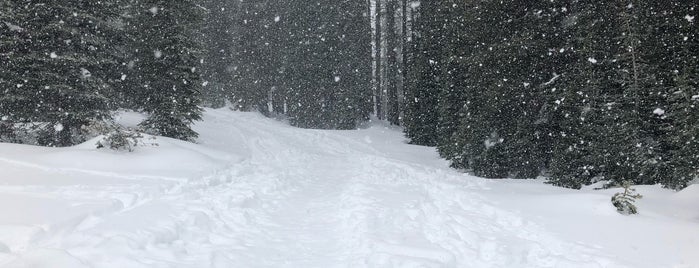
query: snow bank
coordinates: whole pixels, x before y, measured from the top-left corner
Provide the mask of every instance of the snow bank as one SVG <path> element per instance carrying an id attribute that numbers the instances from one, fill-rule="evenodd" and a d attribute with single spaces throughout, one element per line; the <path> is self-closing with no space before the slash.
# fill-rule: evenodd
<path id="1" fill-rule="evenodd" d="M 0 143 L 0 231 L 0 267 L 436 267 L 699 267 L 699 189 L 696 184 L 679 193 L 653 186 L 637 187 L 646 198 L 639 201 L 639 216 L 619 216 L 609 201 L 615 190 L 572 190 L 552 187 L 540 181 L 488 180 L 468 176 L 450 169 L 433 148 L 408 145 L 399 129 L 376 123 L 355 131 L 329 131 L 297 129 L 257 114 L 207 109 L 195 129 L 201 134 L 197 145 L 157 136 L 155 147 L 140 147 L 133 153 L 94 149 L 95 139 L 77 147 L 56 149 Z M 125 112 L 118 118 L 122 124 L 136 126 L 143 116 Z"/>
<path id="2" fill-rule="evenodd" d="M 694 186 L 680 192 L 676 192 L 657 186 L 636 186 L 637 192 L 643 195 L 643 199 L 637 201 L 639 215 L 629 216 L 620 215 L 610 204 L 610 197 L 621 189 L 598 190 L 586 189 L 579 191 L 559 188 L 546 185 L 541 180 L 530 181 L 506 180 L 488 183 L 489 190 L 487 196 L 497 201 L 500 207 L 520 212 L 526 218 L 532 220 L 546 229 L 552 231 L 559 237 L 598 248 L 612 258 L 626 264 L 630 267 L 696 267 L 699 263 L 699 255 L 695 253 L 699 248 L 699 194 Z"/>

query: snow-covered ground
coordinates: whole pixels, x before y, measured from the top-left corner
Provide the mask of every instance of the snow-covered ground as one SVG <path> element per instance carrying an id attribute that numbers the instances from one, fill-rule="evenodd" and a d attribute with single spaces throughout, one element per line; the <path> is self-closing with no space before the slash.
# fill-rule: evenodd
<path id="1" fill-rule="evenodd" d="M 379 125 L 356 131 L 326 131 L 297 129 L 253 113 L 242 113 L 225 110 L 206 110 L 203 122 L 195 126 L 201 135 L 199 145 L 161 138 L 152 141 L 159 145 L 138 148 L 134 154 L 94 149 L 95 140 L 73 148 L 53 149 L 0 143 L 0 267 L 441 267 L 699 267 L 699 184 L 677 193 L 654 186 L 637 188 L 646 197 L 639 201 L 640 216 L 623 216 L 616 213 L 609 200 L 616 190 L 568 190 L 545 185 L 541 181 L 487 180 L 468 176 L 448 168 L 446 162 L 439 159 L 433 148 L 407 145 L 399 130 Z M 126 113 L 120 120 L 126 124 L 137 124 L 138 116 Z"/>

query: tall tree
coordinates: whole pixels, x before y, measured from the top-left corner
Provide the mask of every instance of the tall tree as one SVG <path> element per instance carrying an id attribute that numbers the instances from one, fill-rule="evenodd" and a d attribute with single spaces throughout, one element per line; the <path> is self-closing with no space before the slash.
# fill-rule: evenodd
<path id="1" fill-rule="evenodd" d="M 3 13 L 3 21 L 0 30 L 2 56 L 7 64 L 1 74 L 0 87 L 5 91 L 0 97 L 0 116 L 7 121 L 15 123 L 35 123 L 41 128 L 37 142 L 42 145 L 53 146 L 68 146 L 84 141 L 87 137 L 85 131 L 89 124 L 109 118 L 107 100 L 103 95 L 108 89 L 109 85 L 102 69 L 114 63 L 114 49 L 112 40 L 117 32 L 113 25 L 109 23 L 117 7 L 114 1 L 3 1 L 3 8 L 11 12 Z"/>
<path id="2" fill-rule="evenodd" d="M 236 29 L 235 19 L 239 11 L 238 5 L 242 2 L 230 1 L 206 0 L 202 4 L 206 9 L 204 19 L 201 20 L 201 32 L 198 38 L 203 45 L 201 72 L 202 76 L 202 99 L 204 105 L 215 107 L 220 107 L 224 106 L 228 93 L 235 87 L 234 74 L 234 46 L 236 39 L 235 33 L 240 29 Z"/>
<path id="3" fill-rule="evenodd" d="M 406 134 L 413 144 L 436 146 L 438 138 L 436 131 L 439 120 L 435 108 L 437 106 L 439 93 L 441 89 L 442 69 L 443 68 L 441 44 L 444 40 L 441 31 L 444 26 L 444 17 L 442 13 L 449 9 L 438 1 L 422 2 L 419 9 L 419 18 L 415 20 L 413 38 L 411 66 L 407 75 L 408 78 L 405 91 L 406 100 L 404 125 Z"/>
<path id="4" fill-rule="evenodd" d="M 191 128 L 191 124 L 202 116 L 199 108 L 201 83 L 199 70 L 200 54 L 200 45 L 196 40 L 195 34 L 202 18 L 203 9 L 194 0 L 179 0 L 175 1 L 157 0 L 143 0 L 138 2 L 134 25 L 138 27 L 138 57 L 139 63 L 137 68 L 142 84 L 141 89 L 146 96 L 145 111 L 149 113 L 149 118 L 140 125 L 151 134 L 160 135 L 183 140 L 192 140 L 198 136 Z"/>

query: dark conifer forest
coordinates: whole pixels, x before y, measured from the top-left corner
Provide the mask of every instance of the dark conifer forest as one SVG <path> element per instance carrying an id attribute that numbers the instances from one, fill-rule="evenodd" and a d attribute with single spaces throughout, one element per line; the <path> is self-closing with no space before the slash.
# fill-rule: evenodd
<path id="1" fill-rule="evenodd" d="M 563 0 L 504 1 L 496 0 L 446 0 L 424 1 L 390 0 L 99 0 L 0 0 L 0 141 L 56 147 L 72 146 L 119 128 L 110 121 L 116 110 L 135 110 L 148 115 L 138 130 L 149 134 L 196 142 L 197 135 L 191 125 L 202 118 L 202 107 L 255 111 L 302 128 L 352 130 L 371 120 L 382 120 L 403 128 L 411 144 L 433 146 L 456 168 L 481 177 L 530 179 L 544 176 L 553 185 L 576 188 L 607 180 L 609 185 L 634 184 L 657 184 L 680 190 L 699 177 L 699 32 L 695 19 L 699 2 L 683 0 L 617 0 L 613 1 Z"/>

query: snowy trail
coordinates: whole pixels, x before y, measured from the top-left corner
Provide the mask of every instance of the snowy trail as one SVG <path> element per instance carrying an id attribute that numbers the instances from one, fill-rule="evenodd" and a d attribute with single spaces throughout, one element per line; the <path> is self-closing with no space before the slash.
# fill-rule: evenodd
<path id="1" fill-rule="evenodd" d="M 0 263 L 12 267 L 236 267 L 627 267 L 616 262 L 598 247 L 560 238 L 515 212 L 500 207 L 480 193 L 488 190 L 488 184 L 451 170 L 429 148 L 405 145 L 397 132 L 374 130 L 347 132 L 295 129 L 254 114 L 233 113 L 222 110 L 208 110 L 201 130 L 203 147 L 239 155 L 198 175 L 187 175 L 158 177 L 152 174 L 137 175 L 127 179 L 143 178 L 144 184 L 134 185 L 120 181 L 104 185 L 73 185 L 48 188 L 50 195 L 71 200 L 71 206 L 83 202 L 94 204 L 95 209 L 69 217 L 63 223 L 46 226 L 29 240 L 8 244 L 4 254 L 0 246 Z M 106 173 L 79 171 L 81 175 L 112 176 Z M 35 188 L 25 187 L 21 191 L 30 192 Z"/>

